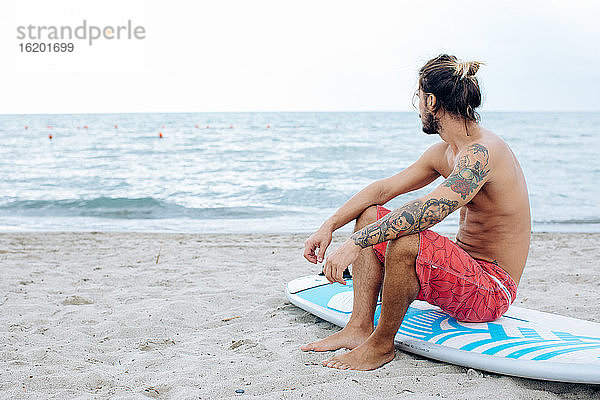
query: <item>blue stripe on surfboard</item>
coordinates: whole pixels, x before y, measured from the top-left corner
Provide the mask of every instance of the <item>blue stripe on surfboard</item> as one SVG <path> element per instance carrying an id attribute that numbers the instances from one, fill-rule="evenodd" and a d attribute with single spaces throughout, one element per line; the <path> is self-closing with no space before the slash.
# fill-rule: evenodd
<path id="1" fill-rule="evenodd" d="M 432 329 L 431 325 L 424 325 L 419 323 L 415 321 L 403 321 L 401 327 L 411 327 L 414 329 L 418 329 L 425 332 L 432 333 Z"/>
<path id="2" fill-rule="evenodd" d="M 506 343 L 496 346 L 490 348 L 482 352 L 481 354 L 493 355 L 503 350 L 522 345 L 533 344 L 550 343 L 548 342 L 562 343 L 558 340 L 544 340 L 532 339 L 534 340 L 529 340 Z"/>
<path id="3" fill-rule="evenodd" d="M 398 331 L 397 333 L 404 336 L 410 337 L 415 339 L 424 340 L 422 335 L 416 335 L 408 333 L 409 332 Z"/>
<path id="4" fill-rule="evenodd" d="M 578 337 L 570 333 L 566 332 L 559 332 L 553 331 L 553 334 L 559 338 L 565 341 L 578 342 L 582 342 L 582 340 Z"/>
<path id="5" fill-rule="evenodd" d="M 527 354 L 538 351 L 542 350 L 560 348 L 558 347 L 572 346 L 577 345 L 582 343 L 572 342 L 568 343 L 562 342 L 564 343 L 555 343 L 529 347 L 522 349 L 516 351 L 507 355 L 506 358 L 519 358 Z"/>
<path id="6" fill-rule="evenodd" d="M 560 332 L 552 331 L 553 334 L 562 339 L 566 341 L 575 341 L 579 342 L 580 341 L 585 343 L 590 341 L 595 342 L 600 342 L 600 338 L 598 337 L 592 337 L 579 335 L 575 335 L 565 332 Z"/>
<path id="7" fill-rule="evenodd" d="M 502 326 L 497 324 L 492 323 L 488 323 L 488 326 L 490 329 L 491 338 L 487 339 L 484 339 L 467 344 L 460 348 L 462 350 L 469 351 L 473 350 L 478 347 L 495 342 L 502 340 L 513 339 L 519 339 L 516 337 L 509 337 Z"/>
<path id="8" fill-rule="evenodd" d="M 398 333 L 412 335 L 410 336 L 416 337 L 420 337 L 418 338 L 422 339 L 427 336 L 426 335 L 419 331 L 414 330 L 405 328 L 402 328 L 398 330 Z"/>
<path id="9" fill-rule="evenodd" d="M 348 291 L 351 291 L 352 289 L 338 283 L 327 285 L 327 290 L 323 290 L 324 287 L 322 286 L 311 288 L 298 293 L 298 296 L 312 303 L 326 308 L 329 301 L 334 295 Z"/>
<path id="10" fill-rule="evenodd" d="M 491 323 L 487 323 L 489 331 L 492 338 L 498 340 L 502 340 L 509 339 L 509 337 L 506 333 L 506 332 L 502 326 L 498 324 L 489 322 Z"/>
<path id="11" fill-rule="evenodd" d="M 525 327 L 518 327 L 519 332 L 520 331 L 524 338 L 530 338 L 543 339 L 543 337 L 537 333 L 534 329 Z"/>
<path id="12" fill-rule="evenodd" d="M 428 334 L 429 336 L 429 332 L 423 332 L 422 330 L 414 329 L 409 327 L 403 326 L 401 326 L 398 331 L 399 332 L 407 332 L 420 335 L 425 338 Z"/>
<path id="13" fill-rule="evenodd" d="M 521 321 L 526 322 L 530 323 L 529 322 L 531 321 L 515 317 L 504 315 L 503 314 L 502 318 L 507 318 Z"/>
<path id="14" fill-rule="evenodd" d="M 410 328 L 414 330 L 418 330 L 424 333 L 430 334 L 433 332 L 432 327 L 431 325 L 424 326 L 420 324 L 416 323 L 410 319 L 404 319 L 401 324 L 400 328 Z"/>
<path id="15" fill-rule="evenodd" d="M 456 319 L 448 317 L 447 323 L 456 329 L 452 330 L 440 330 L 437 334 L 453 332 L 437 340 L 435 344 L 441 344 L 450 339 L 466 335 L 475 334 L 488 334 L 492 335 L 494 330 L 495 334 L 502 337 L 506 337 L 503 327 L 501 330 L 497 329 L 495 331 L 493 326 L 490 331 L 489 325 L 496 325 L 488 323 L 488 329 L 478 328 L 468 328 L 460 325 Z"/>
<path id="16" fill-rule="evenodd" d="M 591 345 L 587 346 L 583 346 L 574 348 L 558 350 L 553 352 L 546 353 L 542 355 L 536 357 L 531 360 L 540 361 L 547 360 L 556 356 L 569 353 L 580 351 L 597 348 L 600 348 L 600 345 Z"/>
<path id="17" fill-rule="evenodd" d="M 533 339 L 506 343 L 492 347 L 482 352 L 482 354 L 493 355 L 503 350 L 504 350 L 523 345 L 536 344 L 541 346 L 529 347 L 512 353 L 505 357 L 512 358 L 518 358 L 533 351 L 556 347 L 569 346 L 582 343 L 584 342 L 572 342 L 574 341 L 567 342 L 559 340 L 541 339 Z M 494 340 L 487 339 L 469 344 L 462 347 L 461 350 L 472 350 L 477 347 L 486 344 L 494 342 Z"/>
<path id="18" fill-rule="evenodd" d="M 473 342 L 462 347 L 461 346 L 461 350 L 469 351 L 483 345 L 495 342 L 514 338 L 507 335 L 505 330 L 501 325 L 493 323 L 487 323 L 489 331 L 491 337 L 489 339 L 485 339 Z"/>

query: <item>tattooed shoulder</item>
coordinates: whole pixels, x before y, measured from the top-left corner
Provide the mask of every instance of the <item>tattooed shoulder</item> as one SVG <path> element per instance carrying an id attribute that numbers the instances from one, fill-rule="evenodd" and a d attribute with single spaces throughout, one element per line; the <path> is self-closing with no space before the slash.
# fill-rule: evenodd
<path id="1" fill-rule="evenodd" d="M 460 158 L 451 175 L 444 181 L 444 186 L 449 187 L 455 192 L 459 194 L 463 200 L 472 193 L 477 190 L 481 182 L 489 173 L 489 153 L 487 148 L 483 144 L 475 143 L 468 147 Z"/>

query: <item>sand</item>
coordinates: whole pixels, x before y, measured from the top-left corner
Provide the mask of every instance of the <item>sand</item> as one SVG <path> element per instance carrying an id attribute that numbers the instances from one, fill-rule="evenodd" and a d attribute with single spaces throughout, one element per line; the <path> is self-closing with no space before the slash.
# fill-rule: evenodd
<path id="1" fill-rule="evenodd" d="M 316 272 L 316 267 L 302 259 L 304 235 L 211 235 L 128 233 L 0 233 L 0 398 L 22 399 L 109 398 L 210 399 L 233 398 L 288 399 L 336 398 L 359 399 L 422 399 L 437 398 L 460 399 L 576 399 L 600 397 L 600 386 L 545 382 L 486 373 L 430 360 L 398 351 L 394 361 L 372 372 L 336 371 L 319 365 L 327 355 L 300 352 L 299 345 L 325 336 L 339 329 L 289 304 L 284 295 L 284 284 L 292 278 Z M 520 285 L 516 305 L 600 322 L 599 234 L 535 234 L 528 263 Z"/>

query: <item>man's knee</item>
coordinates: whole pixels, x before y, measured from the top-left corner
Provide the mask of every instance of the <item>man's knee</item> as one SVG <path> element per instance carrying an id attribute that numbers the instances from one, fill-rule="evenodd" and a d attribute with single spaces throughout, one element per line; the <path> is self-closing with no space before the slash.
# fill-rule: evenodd
<path id="1" fill-rule="evenodd" d="M 399 259 L 404 260 L 408 259 L 412 260 L 416 260 L 419 250 L 419 246 L 420 240 L 419 233 L 409 235 L 400 237 L 400 238 L 389 241 L 386 251 L 385 260 L 392 260 Z"/>
<path id="2" fill-rule="evenodd" d="M 370 206 L 366 209 L 357 217 L 354 230 L 355 232 L 372 223 L 377 220 L 377 207 L 375 204 L 374 206 Z"/>

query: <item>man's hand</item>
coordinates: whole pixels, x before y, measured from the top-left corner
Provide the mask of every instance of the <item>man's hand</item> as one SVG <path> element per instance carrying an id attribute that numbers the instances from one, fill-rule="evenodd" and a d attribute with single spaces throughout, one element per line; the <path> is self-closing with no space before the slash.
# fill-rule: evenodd
<path id="1" fill-rule="evenodd" d="M 321 228 L 309 237 L 305 242 L 305 246 L 304 257 L 310 262 L 317 265 L 317 262 L 323 262 L 325 255 L 326 250 L 332 240 L 332 231 L 325 228 Z M 316 251 L 318 248 L 318 254 Z"/>
<path id="2" fill-rule="evenodd" d="M 356 260 L 362 248 L 354 243 L 353 239 L 348 239 L 344 244 L 335 251 L 327 258 L 323 271 L 325 275 L 330 283 L 337 282 L 344 285 L 347 284 L 343 278 L 343 273 L 346 268 Z"/>

